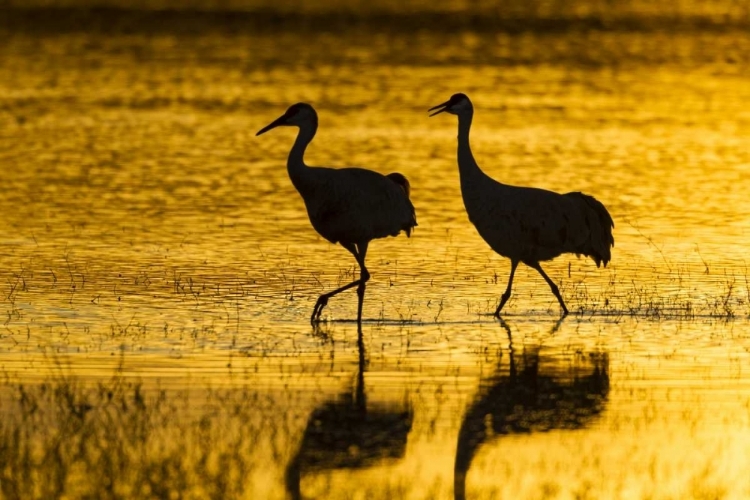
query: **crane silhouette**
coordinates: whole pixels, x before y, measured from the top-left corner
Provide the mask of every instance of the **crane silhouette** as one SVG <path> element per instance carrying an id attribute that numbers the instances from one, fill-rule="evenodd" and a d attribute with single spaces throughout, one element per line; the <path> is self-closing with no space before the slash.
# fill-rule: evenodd
<path id="1" fill-rule="evenodd" d="M 609 355 L 605 352 L 589 353 L 588 357 L 579 359 L 584 362 L 567 368 L 556 355 L 541 355 L 542 345 L 526 347 L 520 352 L 514 349 L 510 327 L 500 318 L 500 326 L 506 330 L 510 343 L 507 369 L 500 358 L 495 374 L 481 380 L 479 392 L 464 414 L 458 436 L 454 466 L 454 500 L 466 499 L 466 480 L 474 458 L 483 444 L 507 435 L 536 433 L 554 430 L 578 430 L 588 428 L 601 415 L 607 405 L 609 392 Z M 556 323 L 550 333 L 554 334 L 561 323 Z"/>
<path id="2" fill-rule="evenodd" d="M 517 266 L 521 262 L 538 271 L 550 287 L 566 316 L 568 311 L 557 286 L 542 269 L 540 261 L 550 260 L 564 253 L 571 253 L 591 257 L 598 267 L 603 263 L 605 267 L 611 258 L 610 248 L 614 246 L 613 230 L 614 222 L 603 204 L 594 198 L 579 192 L 561 194 L 537 188 L 506 185 L 496 181 L 483 172 L 475 161 L 470 147 L 469 136 L 473 115 L 473 104 L 465 94 L 458 93 L 442 104 L 430 108 L 431 116 L 447 112 L 458 116 L 458 163 L 462 196 L 467 214 L 481 236 L 495 252 L 511 260 L 511 269 L 507 287 L 494 314 L 499 318 L 501 310 L 510 297 L 513 279 Z"/>
<path id="3" fill-rule="evenodd" d="M 285 486 L 290 500 L 301 499 L 301 480 L 305 473 L 336 470 L 352 470 L 363 469 L 401 459 L 405 455 L 407 442 L 413 421 L 413 410 L 409 403 L 398 404 L 379 402 L 368 402 L 365 384 L 365 374 L 367 365 L 361 324 L 358 328 L 358 346 L 359 360 L 355 391 L 347 391 L 317 407 L 310 415 L 297 451 L 287 465 L 285 473 Z"/>
<path id="4" fill-rule="evenodd" d="M 256 133 L 256 137 L 278 126 L 295 126 L 299 128 L 298 134 L 289 154 L 287 168 L 292 183 L 303 198 L 311 224 L 318 233 L 332 243 L 339 243 L 354 256 L 360 268 L 360 278 L 334 290 L 320 295 L 314 307 L 311 317 L 311 323 L 319 322 L 322 311 L 330 298 L 357 285 L 358 303 L 357 322 L 361 323 L 363 303 L 367 281 L 371 278 L 364 262 L 370 240 L 391 236 L 396 236 L 403 230 L 409 237 L 413 228 L 417 226 L 415 210 L 409 198 L 410 184 L 404 175 L 395 173 L 386 176 L 370 170 L 359 168 L 347 168 L 337 169 L 307 166 L 304 161 L 305 150 L 316 134 L 318 123 L 317 113 L 312 106 L 306 103 L 298 103 L 289 107 L 283 115 Z"/>

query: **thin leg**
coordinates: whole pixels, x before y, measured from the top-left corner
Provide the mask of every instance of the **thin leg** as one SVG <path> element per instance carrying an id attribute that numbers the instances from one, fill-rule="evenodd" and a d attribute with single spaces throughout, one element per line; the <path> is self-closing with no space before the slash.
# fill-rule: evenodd
<path id="1" fill-rule="evenodd" d="M 361 326 L 363 303 L 366 287 L 366 283 L 369 279 L 370 275 L 365 265 L 365 259 L 368 247 L 368 243 L 366 242 L 357 246 L 359 256 L 357 259 L 360 266 L 360 283 L 357 290 L 358 298 L 358 310 L 357 321 L 361 328 Z"/>
<path id="2" fill-rule="evenodd" d="M 559 303 L 563 310 L 563 317 L 569 313 L 567 308 L 563 300 L 558 287 L 547 275 L 543 270 L 538 262 L 530 263 L 527 262 L 526 264 L 533 268 L 537 270 L 545 280 L 558 300 Z"/>
<path id="3" fill-rule="evenodd" d="M 364 256 L 367 250 L 367 244 L 360 244 L 359 249 L 354 244 L 342 243 L 342 246 L 352 253 L 360 266 L 360 278 L 330 292 L 320 295 L 314 307 L 311 317 L 311 323 L 314 324 L 319 321 L 322 311 L 327 304 L 329 299 L 334 296 L 353 287 L 358 286 L 363 290 L 357 294 L 361 294 L 359 307 L 360 313 L 359 318 L 361 318 L 361 312 L 362 302 L 364 295 L 364 284 L 370 277 L 369 273 L 364 265 Z"/>
<path id="4" fill-rule="evenodd" d="M 318 320 L 319 322 L 322 311 L 327 304 L 328 303 L 328 299 L 338 294 L 339 293 L 354 287 L 360 284 L 360 280 L 356 280 L 346 285 L 327 293 L 320 295 L 315 305 L 311 318 L 311 323 L 315 324 Z"/>
<path id="5" fill-rule="evenodd" d="M 500 312 L 505 304 L 509 299 L 511 295 L 511 289 L 514 276 L 517 267 L 520 261 L 516 260 L 511 260 L 511 269 L 508 284 L 505 291 L 501 297 L 501 300 L 494 314 L 495 317 L 500 318 Z"/>

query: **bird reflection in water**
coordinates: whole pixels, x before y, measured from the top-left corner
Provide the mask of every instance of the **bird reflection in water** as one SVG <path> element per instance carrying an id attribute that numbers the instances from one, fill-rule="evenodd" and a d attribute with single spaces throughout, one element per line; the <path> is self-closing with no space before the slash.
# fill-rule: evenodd
<path id="1" fill-rule="evenodd" d="M 324 403 L 313 411 L 309 418 L 298 450 L 287 466 L 285 477 L 287 493 L 292 500 L 301 498 L 301 479 L 303 472 L 311 472 L 336 469 L 357 469 L 369 467 L 390 459 L 401 459 L 405 453 L 407 438 L 412 426 L 413 412 L 408 403 L 401 404 L 367 403 L 364 376 L 366 365 L 366 355 L 360 326 L 358 326 L 359 365 L 355 390 L 343 393 L 337 399 Z"/>
<path id="2" fill-rule="evenodd" d="M 606 353 L 597 352 L 589 355 L 591 365 L 587 367 L 562 367 L 551 357 L 545 358 L 540 355 L 541 346 L 525 347 L 519 352 L 514 349 L 510 327 L 501 319 L 500 324 L 507 332 L 510 339 L 510 367 L 504 372 L 500 363 L 494 375 L 481 382 L 479 394 L 464 416 L 459 433 L 454 468 L 454 499 L 466 499 L 466 478 L 473 459 L 481 445 L 496 435 L 504 435 L 550 431 L 554 429 L 582 429 L 591 424 L 602 412 L 606 403 L 609 389 L 608 358 Z M 559 328 L 560 321 L 553 327 L 552 334 Z"/>

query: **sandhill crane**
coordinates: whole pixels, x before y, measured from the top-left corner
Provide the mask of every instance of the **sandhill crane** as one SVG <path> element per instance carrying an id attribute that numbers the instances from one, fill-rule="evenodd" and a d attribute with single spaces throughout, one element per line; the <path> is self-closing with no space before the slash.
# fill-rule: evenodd
<path id="1" fill-rule="evenodd" d="M 417 224 L 414 208 L 409 198 L 410 185 L 405 176 L 395 173 L 386 176 L 370 170 L 359 168 L 347 168 L 337 169 L 307 166 L 304 161 L 304 154 L 307 146 L 314 138 L 318 125 L 317 113 L 312 106 L 306 103 L 298 103 L 289 107 L 283 115 L 256 133 L 256 137 L 278 126 L 296 126 L 300 130 L 288 156 L 287 167 L 291 182 L 303 198 L 311 224 L 319 234 L 332 243 L 339 243 L 354 256 L 360 268 L 360 278 L 330 292 L 320 295 L 314 307 L 311 317 L 311 323 L 319 322 L 322 311 L 330 298 L 357 285 L 358 303 L 357 321 L 361 323 L 363 302 L 367 280 L 371 277 L 364 263 L 369 243 L 374 239 L 397 235 L 404 230 L 408 236 Z"/>
<path id="2" fill-rule="evenodd" d="M 462 196 L 467 214 L 481 236 L 495 252 L 511 260 L 511 269 L 507 287 L 494 314 L 499 318 L 501 310 L 510 297 L 514 274 L 520 261 L 538 271 L 548 284 L 563 310 L 563 315 L 568 315 L 568 310 L 557 286 L 542 269 L 540 261 L 550 260 L 564 253 L 580 254 L 593 258 L 598 268 L 602 262 L 605 267 L 611 258 L 610 247 L 614 246 L 613 230 L 614 222 L 603 204 L 594 198 L 579 192 L 561 194 L 537 188 L 512 186 L 500 183 L 485 174 L 476 163 L 470 147 L 469 136 L 473 115 L 473 105 L 465 94 L 458 93 L 442 104 L 430 108 L 431 116 L 444 112 L 458 115 L 458 150 L 457 154 Z"/>

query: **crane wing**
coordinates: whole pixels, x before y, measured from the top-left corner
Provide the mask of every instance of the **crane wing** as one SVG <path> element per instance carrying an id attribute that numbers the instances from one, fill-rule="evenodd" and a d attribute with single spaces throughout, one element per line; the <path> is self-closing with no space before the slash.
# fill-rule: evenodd
<path id="1" fill-rule="evenodd" d="M 392 180 L 376 172 L 360 168 L 328 169 L 315 169 L 318 176 L 313 195 L 304 196 L 311 222 L 317 231 L 330 242 L 362 242 L 389 236 L 396 236 L 399 232 L 416 224 L 414 217 L 414 209 L 404 189 Z"/>
<path id="2" fill-rule="evenodd" d="M 548 260 L 566 252 L 586 255 L 592 257 L 598 265 L 603 261 L 606 265 L 610 258 L 609 248 L 614 244 L 611 230 L 613 226 L 612 220 L 603 205 L 592 197 L 578 193 L 559 194 L 554 192 L 536 188 L 509 186 L 497 183 L 487 196 L 464 202 L 472 205 L 470 210 L 467 205 L 467 212 L 474 215 L 472 221 L 481 235 L 495 251 L 507 257 L 530 262 Z"/>

